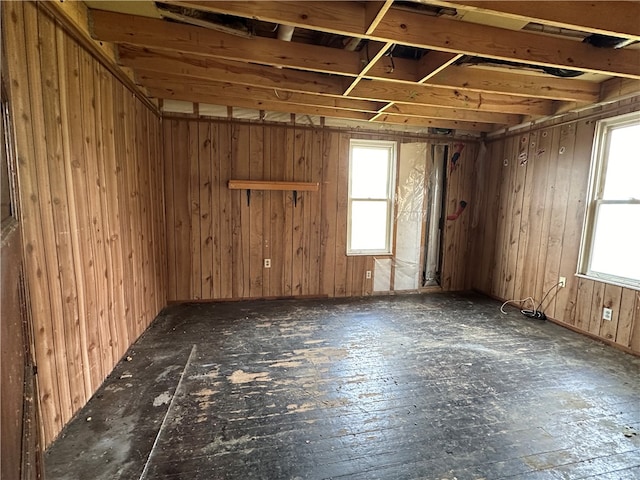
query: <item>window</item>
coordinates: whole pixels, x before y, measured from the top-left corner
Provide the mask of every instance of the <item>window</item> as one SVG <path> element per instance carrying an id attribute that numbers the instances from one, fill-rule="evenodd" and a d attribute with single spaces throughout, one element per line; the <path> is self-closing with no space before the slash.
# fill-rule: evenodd
<path id="1" fill-rule="evenodd" d="M 393 197 L 395 180 L 396 142 L 382 141 L 350 140 L 348 219 L 347 254 L 351 255 L 366 254 L 391 254 L 391 238 L 393 211 Z"/>
<path id="2" fill-rule="evenodd" d="M 640 156 L 638 152 L 640 133 L 640 112 L 634 113 L 600 121 L 596 129 L 586 220 L 582 241 L 580 274 L 607 282 L 640 289 Z"/>

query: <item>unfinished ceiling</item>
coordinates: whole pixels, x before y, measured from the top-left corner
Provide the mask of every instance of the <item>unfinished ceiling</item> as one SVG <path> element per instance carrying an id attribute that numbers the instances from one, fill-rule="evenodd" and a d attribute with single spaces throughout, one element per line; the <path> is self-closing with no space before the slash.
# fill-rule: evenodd
<path id="1" fill-rule="evenodd" d="M 190 102 L 201 112 L 242 112 L 247 117 L 265 118 L 268 112 L 369 123 L 372 127 L 382 124 L 448 129 L 464 132 L 486 132 L 611 100 L 615 92 L 640 90 L 640 2 L 524 1 L 386 1 L 363 2 L 223 1 L 110 2 L 90 1 L 93 38 L 118 45 L 119 63 L 130 68 L 148 96 L 172 102 Z"/>

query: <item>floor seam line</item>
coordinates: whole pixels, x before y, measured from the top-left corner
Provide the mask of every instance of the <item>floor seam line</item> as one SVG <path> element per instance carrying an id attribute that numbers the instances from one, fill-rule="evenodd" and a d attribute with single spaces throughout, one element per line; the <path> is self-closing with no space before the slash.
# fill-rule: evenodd
<path id="1" fill-rule="evenodd" d="M 182 372 L 175 390 L 161 424 L 145 464 L 142 472 L 138 480 L 143 480 L 146 476 L 154 451 L 158 443 L 174 403 L 176 397 L 179 391 L 186 372 L 190 364 L 195 351 L 196 351 L 196 345 L 194 344 L 191 350 Z"/>

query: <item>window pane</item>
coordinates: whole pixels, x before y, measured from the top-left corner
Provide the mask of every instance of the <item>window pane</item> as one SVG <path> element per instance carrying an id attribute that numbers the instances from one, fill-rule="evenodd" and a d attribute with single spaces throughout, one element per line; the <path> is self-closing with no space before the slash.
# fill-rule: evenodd
<path id="1" fill-rule="evenodd" d="M 385 251 L 387 248 L 387 210 L 388 206 L 386 201 L 353 201 L 351 208 L 351 250 L 368 250 Z"/>
<path id="2" fill-rule="evenodd" d="M 598 272 L 636 280 L 640 280 L 640 204 L 601 204 L 598 210 L 590 268 L 593 272 Z"/>
<path id="3" fill-rule="evenodd" d="M 352 148 L 351 171 L 351 198 L 370 198 L 383 199 L 387 198 L 388 188 L 388 176 L 390 151 L 386 148 L 370 148 L 355 146 Z"/>
<path id="4" fill-rule="evenodd" d="M 640 124 L 610 129 L 610 144 L 603 198 L 625 200 L 632 198 L 640 199 L 640 157 L 637 149 L 640 144 Z"/>

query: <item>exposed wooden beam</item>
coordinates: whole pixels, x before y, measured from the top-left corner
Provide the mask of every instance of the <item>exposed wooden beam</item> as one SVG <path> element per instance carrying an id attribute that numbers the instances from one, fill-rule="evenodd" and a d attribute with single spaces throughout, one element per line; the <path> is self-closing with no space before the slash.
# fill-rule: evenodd
<path id="1" fill-rule="evenodd" d="M 336 34 L 362 37 L 366 34 L 366 30 L 374 23 L 375 19 L 370 13 L 368 22 L 365 3 L 346 1 L 235 1 L 213 2 L 205 0 L 168 0 L 164 3 L 168 3 L 210 12 L 228 14 L 305 28 L 314 29 Z"/>
<path id="2" fill-rule="evenodd" d="M 396 83 L 372 80 L 361 82 L 355 87 L 350 96 L 357 98 L 364 98 L 394 102 L 476 110 L 481 111 L 533 115 L 550 115 L 553 111 L 553 101 L 516 96 L 463 92 L 443 88 L 420 85 L 413 85 L 409 87 Z"/>
<path id="3" fill-rule="evenodd" d="M 640 2 L 634 1 L 563 1 L 553 0 L 519 1 L 515 0 L 507 1 L 474 1 L 458 0 L 450 1 L 428 0 L 432 4 L 474 11 L 497 13 L 501 16 L 549 25 L 557 27 L 626 38 L 640 40 Z"/>
<path id="4" fill-rule="evenodd" d="M 203 56 L 157 49 L 151 49 L 125 45 L 119 47 L 120 60 L 122 64 L 145 71 L 163 73 L 170 72 L 175 75 L 179 75 L 195 79 L 225 82 L 232 82 L 243 85 L 267 87 L 303 92 L 336 95 L 342 95 L 344 88 L 342 77 L 332 77 L 327 75 L 283 68 L 278 70 L 272 67 L 234 61 L 210 58 Z"/>
<path id="5" fill-rule="evenodd" d="M 387 12 L 371 35 L 365 35 L 363 24 L 365 6 L 351 2 L 294 2 L 290 1 L 216 2 L 202 2 L 190 1 L 175 3 L 205 10 L 288 24 L 351 36 L 361 36 L 382 41 L 414 46 L 420 48 L 473 55 L 532 64 L 636 78 L 640 78 L 640 50 L 626 49 L 601 49 L 569 39 L 556 38 L 545 35 L 522 31 L 512 31 L 499 28 L 420 14 L 392 8 Z"/>
<path id="6" fill-rule="evenodd" d="M 376 112 L 383 104 L 372 101 L 334 96 L 315 95 L 270 88 L 263 88 L 239 85 L 230 83 L 193 80 L 168 73 L 138 71 L 138 81 L 143 85 L 151 89 L 164 88 L 168 90 L 201 93 L 206 95 L 227 96 L 237 98 L 246 98 L 258 102 L 278 102 L 284 104 L 311 105 L 315 106 L 364 112 Z"/>
<path id="7" fill-rule="evenodd" d="M 181 52 L 189 52 L 223 59 L 243 61 L 308 70 L 357 76 L 361 71 L 359 54 L 355 52 L 265 38 L 244 38 L 211 30 L 159 20 L 103 11 L 93 10 L 93 34 L 97 39 L 111 42 L 131 44 Z"/>
<path id="8" fill-rule="evenodd" d="M 550 76 L 538 76 L 460 66 L 452 66 L 438 73 L 423 83 L 430 85 L 436 85 L 444 87 L 465 89 L 480 92 L 494 92 L 499 91 L 513 95 L 590 103 L 597 102 L 599 93 L 599 83 L 567 78 L 558 78 Z"/>
<path id="9" fill-rule="evenodd" d="M 490 132 L 496 129 L 496 125 L 476 122 L 466 122 L 450 120 L 413 117 L 406 117 L 394 115 L 383 114 L 370 121 L 374 123 L 388 123 L 437 128 L 458 129 L 470 131 Z"/>
<path id="10" fill-rule="evenodd" d="M 426 105 L 397 104 L 393 103 L 384 107 L 381 113 L 405 116 L 413 116 L 429 118 L 433 119 L 438 118 L 471 122 L 488 123 L 504 125 L 512 125 L 520 123 L 523 118 L 521 115 L 491 112 L 482 112 L 471 110 L 425 106 Z"/>
<path id="11" fill-rule="evenodd" d="M 640 50 L 626 49 L 603 49 L 569 39 L 563 39 L 522 31 L 514 31 L 439 17 L 432 17 L 402 10 L 391 9 L 382 20 L 371 37 L 381 41 L 392 41 L 417 47 L 433 49 L 538 65 L 573 69 L 583 71 L 635 78 L 640 78 Z"/>

